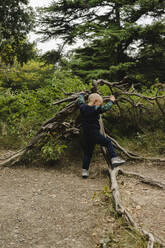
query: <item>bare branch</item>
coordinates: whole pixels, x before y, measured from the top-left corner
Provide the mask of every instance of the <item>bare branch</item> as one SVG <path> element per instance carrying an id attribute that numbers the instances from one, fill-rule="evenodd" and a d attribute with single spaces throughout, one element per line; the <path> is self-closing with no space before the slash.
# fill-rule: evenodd
<path id="1" fill-rule="evenodd" d="M 77 96 L 71 96 L 73 97 L 69 97 L 58 101 L 51 104 L 55 106 L 56 105 L 58 105 L 65 102 L 69 102 L 74 100 L 77 99 Z"/>

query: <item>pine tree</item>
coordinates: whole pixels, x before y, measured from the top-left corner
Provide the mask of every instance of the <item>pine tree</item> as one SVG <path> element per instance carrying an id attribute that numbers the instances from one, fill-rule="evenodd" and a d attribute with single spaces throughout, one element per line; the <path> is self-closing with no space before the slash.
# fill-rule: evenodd
<path id="1" fill-rule="evenodd" d="M 35 44 L 30 44 L 27 40 L 27 34 L 29 33 L 33 26 L 34 20 L 34 14 L 32 10 L 28 5 L 28 0 L 3 0 L 0 4 L 0 44 L 1 60 L 6 64 L 13 64 L 16 57 L 19 62 L 22 63 L 27 61 L 28 53 L 31 53 L 33 49 L 34 45 Z"/>
<path id="2" fill-rule="evenodd" d="M 154 81 L 158 76 L 161 80 L 165 80 L 165 74 L 162 69 L 165 64 L 164 44 L 165 26 L 164 20 L 165 6 L 165 1 L 161 0 L 134 0 L 130 1 L 126 0 L 112 0 L 108 1 L 98 0 L 63 0 L 59 1 L 55 1 L 48 7 L 41 10 L 40 15 L 40 23 L 43 27 L 40 32 L 44 39 L 61 37 L 64 43 L 73 44 L 79 38 L 84 41 L 84 47 L 75 50 L 71 66 L 73 71 L 86 79 L 102 77 L 112 80 L 116 79 L 119 80 L 125 75 L 129 75 L 135 78 L 146 81 L 149 80 Z M 151 24 L 145 24 L 146 20 L 150 20 Z"/>

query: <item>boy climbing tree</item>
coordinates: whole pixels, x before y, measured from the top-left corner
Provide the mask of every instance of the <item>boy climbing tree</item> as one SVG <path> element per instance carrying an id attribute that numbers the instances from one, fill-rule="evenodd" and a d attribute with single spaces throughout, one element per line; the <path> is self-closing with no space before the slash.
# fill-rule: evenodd
<path id="1" fill-rule="evenodd" d="M 100 123 L 99 125 L 100 114 L 101 114 L 107 111 L 111 108 L 115 101 L 115 97 L 114 96 L 110 96 L 109 101 L 106 105 L 102 106 L 103 102 L 103 98 L 98 94 L 97 93 L 93 93 L 89 95 L 88 100 L 88 104 L 85 104 L 84 94 L 80 94 L 78 101 L 82 118 L 83 137 L 84 139 L 84 155 L 82 169 L 82 177 L 86 179 L 89 175 L 89 167 L 93 151 L 96 144 L 98 144 L 106 147 L 109 155 L 111 159 L 111 165 L 113 169 L 115 166 L 123 164 L 125 161 L 117 156 L 117 155 L 112 144 L 111 140 L 100 133 Z"/>

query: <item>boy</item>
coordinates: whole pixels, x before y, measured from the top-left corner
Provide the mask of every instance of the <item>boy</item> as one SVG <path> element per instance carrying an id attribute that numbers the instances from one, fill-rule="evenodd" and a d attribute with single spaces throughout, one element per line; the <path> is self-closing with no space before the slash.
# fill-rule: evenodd
<path id="1" fill-rule="evenodd" d="M 99 121 L 100 115 L 110 109 L 114 102 L 115 102 L 115 98 L 114 96 L 110 96 L 110 100 L 109 101 L 106 105 L 102 106 L 103 102 L 103 98 L 98 94 L 94 93 L 89 95 L 88 100 L 88 104 L 85 104 L 84 95 L 80 94 L 78 101 L 82 118 L 82 123 L 84 142 L 84 155 L 82 169 L 82 177 L 86 179 L 89 175 L 89 166 L 94 148 L 96 143 L 106 147 L 111 158 L 112 169 L 113 168 L 117 165 L 122 165 L 125 161 L 117 156 L 116 152 L 115 152 L 111 141 L 100 133 L 100 126 Z"/>

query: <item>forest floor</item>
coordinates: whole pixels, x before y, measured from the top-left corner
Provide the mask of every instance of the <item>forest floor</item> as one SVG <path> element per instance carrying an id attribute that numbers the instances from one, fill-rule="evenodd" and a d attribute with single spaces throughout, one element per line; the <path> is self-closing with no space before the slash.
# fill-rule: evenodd
<path id="1" fill-rule="evenodd" d="M 109 182 L 107 166 L 103 158 L 91 163 L 90 175 L 88 179 L 81 179 L 81 160 L 74 159 L 64 160 L 66 162 L 47 167 L 39 166 L 22 166 L 10 168 L 4 168 L 0 169 L 0 248 L 91 248 L 102 247 L 101 242 L 107 237 L 109 233 L 115 233 L 117 227 L 115 216 L 109 208 L 101 196 L 104 194 L 105 189 L 109 186 Z M 130 177 L 119 176 L 119 186 L 123 202 L 125 207 L 132 215 L 135 221 L 145 230 L 153 233 L 165 242 L 165 191 L 142 183 L 138 179 Z M 165 183 L 165 164 L 149 163 L 133 163 L 128 162 L 122 168 L 130 171 L 134 171 Z M 1 151 L 0 160 L 6 155 L 5 151 Z M 136 246 L 129 246 L 133 248 Z"/>

